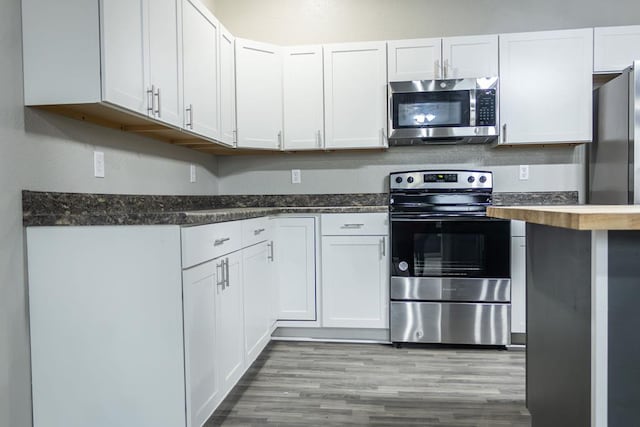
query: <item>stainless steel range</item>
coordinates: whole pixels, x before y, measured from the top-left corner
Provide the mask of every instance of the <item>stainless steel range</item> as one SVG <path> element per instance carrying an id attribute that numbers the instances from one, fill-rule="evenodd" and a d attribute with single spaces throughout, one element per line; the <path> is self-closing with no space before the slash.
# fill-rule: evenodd
<path id="1" fill-rule="evenodd" d="M 391 254 L 390 307 L 390 320 L 391 340 L 396 346 L 406 342 L 496 345 L 510 345 L 510 221 L 487 218 L 485 213 L 492 200 L 493 177 L 491 172 L 463 170 L 425 170 L 394 173 L 390 175 Z"/>

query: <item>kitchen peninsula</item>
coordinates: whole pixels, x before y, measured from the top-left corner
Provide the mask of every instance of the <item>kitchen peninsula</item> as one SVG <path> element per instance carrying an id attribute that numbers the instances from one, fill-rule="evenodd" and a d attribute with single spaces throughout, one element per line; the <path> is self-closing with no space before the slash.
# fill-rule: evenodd
<path id="1" fill-rule="evenodd" d="M 532 417 L 532 426 L 562 425 L 567 426 L 610 426 L 633 425 L 638 418 L 640 371 L 637 362 L 640 358 L 640 341 L 637 330 L 640 325 L 640 312 L 637 308 L 640 292 L 640 206 L 583 206 L 489 207 L 486 215 L 499 218 L 526 221 L 527 251 L 527 405 Z"/>

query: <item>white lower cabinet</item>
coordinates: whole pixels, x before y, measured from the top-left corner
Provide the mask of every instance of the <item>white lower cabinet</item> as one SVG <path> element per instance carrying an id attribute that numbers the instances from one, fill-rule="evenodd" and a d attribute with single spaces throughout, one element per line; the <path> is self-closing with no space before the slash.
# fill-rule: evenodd
<path id="1" fill-rule="evenodd" d="M 264 241 L 243 250 L 244 294 L 244 322 L 245 356 L 247 364 L 252 363 L 268 343 L 274 321 L 273 319 L 272 300 L 274 291 L 273 274 L 273 241 Z"/>
<path id="2" fill-rule="evenodd" d="M 276 240 L 276 257 L 278 261 L 277 275 L 279 302 L 278 320 L 309 321 L 316 321 L 316 217 L 283 217 L 277 219 Z"/>
<path id="3" fill-rule="evenodd" d="M 242 272 L 242 252 L 235 252 L 221 259 L 222 284 L 216 303 L 216 330 L 218 347 L 217 352 L 219 368 L 220 387 L 224 396 L 235 385 L 244 372 L 245 365 L 244 352 L 244 322 Z"/>
<path id="4" fill-rule="evenodd" d="M 389 280 L 388 237 L 388 215 L 384 213 L 362 214 L 328 214 L 321 217 L 322 227 L 322 326 L 327 327 L 364 328 L 388 328 L 388 286 Z"/>
<path id="5" fill-rule="evenodd" d="M 222 396 L 220 385 L 216 353 L 219 345 L 216 340 L 216 305 L 221 284 L 220 261 L 214 260 L 183 271 L 184 336 L 186 361 L 185 359 L 185 369 L 187 400 L 187 426 L 200 426 L 204 424 L 221 400 Z"/>
<path id="6" fill-rule="evenodd" d="M 322 324 L 326 327 L 371 328 L 388 328 L 388 299 L 387 295 L 388 269 L 387 240 L 386 236 L 322 236 L 322 279 L 323 313 Z"/>

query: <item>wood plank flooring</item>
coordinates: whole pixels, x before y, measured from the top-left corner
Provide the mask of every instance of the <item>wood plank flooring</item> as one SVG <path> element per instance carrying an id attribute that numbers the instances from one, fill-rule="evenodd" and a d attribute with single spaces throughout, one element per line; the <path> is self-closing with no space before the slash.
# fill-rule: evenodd
<path id="1" fill-rule="evenodd" d="M 530 418 L 525 406 L 525 352 L 488 349 L 394 348 L 389 345 L 293 342 L 276 341 L 270 344 L 208 421 L 205 426 L 383 426 L 530 426 Z"/>

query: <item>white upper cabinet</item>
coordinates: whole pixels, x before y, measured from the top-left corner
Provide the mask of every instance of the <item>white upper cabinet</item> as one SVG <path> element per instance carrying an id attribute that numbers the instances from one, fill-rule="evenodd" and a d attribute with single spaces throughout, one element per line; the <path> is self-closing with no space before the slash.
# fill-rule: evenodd
<path id="1" fill-rule="evenodd" d="M 282 104 L 282 59 L 279 47 L 263 43 L 236 38 L 236 73 L 237 95 L 237 146 L 243 148 L 250 148 L 278 150 L 282 148 L 282 123 L 283 119 Z"/>
<path id="2" fill-rule="evenodd" d="M 103 100 L 177 127 L 182 126 L 178 32 L 178 14 L 176 0 L 138 0 L 134 1 L 120 0 L 104 0 L 101 2 L 102 70 Z"/>
<path id="3" fill-rule="evenodd" d="M 146 92 L 152 88 L 145 86 L 149 78 L 146 74 L 145 57 L 147 53 L 145 47 L 147 39 L 145 35 L 145 23 L 148 18 L 145 13 L 146 0 L 102 0 L 101 5 L 101 26 L 102 82 L 103 100 L 116 105 L 144 115 L 149 115 L 153 114 L 152 94 Z"/>
<path id="4" fill-rule="evenodd" d="M 594 29 L 594 67 L 593 71 L 597 73 L 618 72 L 632 65 L 633 60 L 640 59 L 640 25 L 634 26 L 602 27 Z"/>
<path id="5" fill-rule="evenodd" d="M 387 42 L 388 50 L 388 81 L 404 81 L 437 79 L 442 78 L 441 66 L 442 44 L 440 38 L 396 40 Z"/>
<path id="6" fill-rule="evenodd" d="M 461 37 L 396 40 L 388 42 L 388 81 L 398 81 L 485 77 L 498 75 L 498 35 L 486 35 L 484 36 L 467 36 Z"/>
<path id="7" fill-rule="evenodd" d="M 386 75 L 386 43 L 382 42 L 326 45 L 324 49 L 325 149 L 368 148 L 379 148 L 387 146 L 386 131 L 387 80 Z"/>
<path id="8" fill-rule="evenodd" d="M 146 89 L 151 91 L 152 99 L 153 117 L 177 127 L 182 127 L 182 95 L 180 85 L 182 81 L 181 73 L 182 69 L 180 61 L 181 56 L 180 35 L 178 31 L 178 4 L 176 0 L 148 0 L 149 28 L 148 34 L 149 38 L 149 82 Z"/>
<path id="9" fill-rule="evenodd" d="M 506 34 L 500 36 L 500 109 L 501 129 L 500 144 L 511 144 L 575 143 L 592 141 L 592 66 L 593 60 L 592 47 L 593 33 L 591 29 L 572 30 Z"/>
<path id="10" fill-rule="evenodd" d="M 499 72 L 498 45 L 498 35 L 451 37 L 442 39 L 442 74 L 445 79 L 454 78 L 473 78 L 498 76 Z"/>
<path id="11" fill-rule="evenodd" d="M 284 113 L 284 150 L 310 150 L 323 148 L 324 115 L 322 46 L 297 46 L 293 47 L 283 48 L 283 91 Z"/>
<path id="12" fill-rule="evenodd" d="M 219 70 L 220 76 L 220 95 L 221 133 L 218 141 L 228 145 L 234 145 L 236 141 L 236 96 L 235 73 L 235 39 L 222 25 L 221 28 L 219 40 L 219 60 L 220 66 Z"/>
<path id="13" fill-rule="evenodd" d="M 221 132 L 220 123 L 219 70 L 218 65 L 218 39 L 220 31 L 220 25 L 213 15 L 196 0 L 182 0 L 182 31 L 184 82 L 184 128 L 196 134 L 219 141 Z"/>

